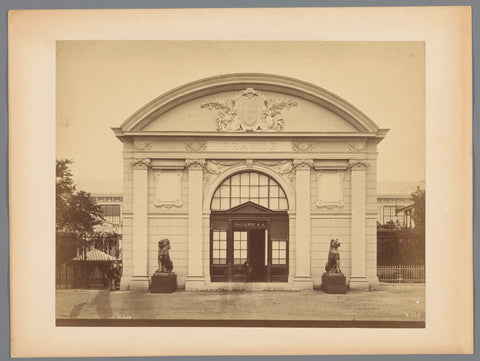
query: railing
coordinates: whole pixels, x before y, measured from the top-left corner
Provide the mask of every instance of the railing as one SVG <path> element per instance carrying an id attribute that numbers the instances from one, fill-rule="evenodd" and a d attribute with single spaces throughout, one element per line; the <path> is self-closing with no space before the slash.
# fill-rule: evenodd
<path id="1" fill-rule="evenodd" d="M 56 288 L 59 289 L 68 289 L 73 287 L 73 282 L 74 276 L 73 267 L 65 266 L 67 265 L 63 264 L 59 266 L 57 264 L 56 275 Z"/>
<path id="2" fill-rule="evenodd" d="M 377 274 L 380 282 L 395 283 L 425 283 L 425 265 L 408 265 L 394 264 L 392 265 L 377 265 Z"/>

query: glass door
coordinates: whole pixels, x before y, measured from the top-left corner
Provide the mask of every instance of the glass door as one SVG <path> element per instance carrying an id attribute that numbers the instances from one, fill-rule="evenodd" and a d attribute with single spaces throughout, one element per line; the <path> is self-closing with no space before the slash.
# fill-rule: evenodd
<path id="1" fill-rule="evenodd" d="M 228 247 L 228 229 L 211 229 L 210 255 L 211 265 L 210 264 L 211 272 L 211 282 L 225 282 L 229 280 L 228 273 L 228 255 L 227 251 Z"/>
<path id="2" fill-rule="evenodd" d="M 245 214 L 233 215 L 226 213 L 218 216 L 211 220 L 210 245 L 210 274 L 212 282 L 288 282 L 289 258 L 288 225 L 288 214 L 279 214 L 264 216 L 259 213 L 257 217 L 247 218 Z"/>

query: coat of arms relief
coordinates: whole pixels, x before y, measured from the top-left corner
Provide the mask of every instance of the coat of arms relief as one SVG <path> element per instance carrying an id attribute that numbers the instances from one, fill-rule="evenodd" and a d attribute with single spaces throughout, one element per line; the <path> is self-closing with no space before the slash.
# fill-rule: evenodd
<path id="1" fill-rule="evenodd" d="M 216 99 L 205 103 L 200 106 L 212 110 L 217 110 L 217 130 L 226 132 L 267 131 L 277 131 L 281 130 L 284 124 L 284 120 L 281 114 L 282 110 L 288 109 L 293 106 L 297 106 L 297 104 L 293 99 L 270 98 L 266 98 L 258 91 L 252 88 L 248 88 L 241 91 L 233 98 L 228 100 Z"/>

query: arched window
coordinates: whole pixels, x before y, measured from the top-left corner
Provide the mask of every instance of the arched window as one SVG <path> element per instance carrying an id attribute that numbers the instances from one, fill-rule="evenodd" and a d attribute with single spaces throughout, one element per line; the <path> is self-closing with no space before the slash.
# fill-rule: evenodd
<path id="1" fill-rule="evenodd" d="M 244 203 L 250 201 L 275 211 L 282 210 L 288 210 L 288 204 L 285 193 L 279 184 L 274 180 L 268 176 L 257 172 L 242 172 L 234 175 L 225 180 L 217 189 L 213 196 L 211 204 L 211 210 L 227 210 Z"/>

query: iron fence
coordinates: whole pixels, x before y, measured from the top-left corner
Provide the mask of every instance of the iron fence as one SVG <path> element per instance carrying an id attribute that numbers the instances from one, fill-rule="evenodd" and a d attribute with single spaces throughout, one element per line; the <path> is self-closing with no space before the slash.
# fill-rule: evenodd
<path id="1" fill-rule="evenodd" d="M 380 282 L 393 283 L 425 283 L 425 265 L 413 265 L 391 264 L 386 265 L 377 265 L 377 274 Z"/>

